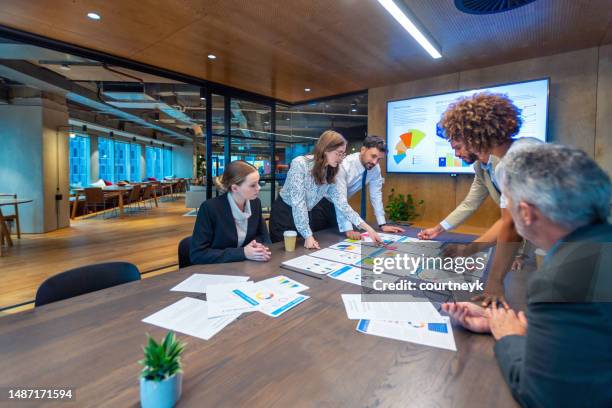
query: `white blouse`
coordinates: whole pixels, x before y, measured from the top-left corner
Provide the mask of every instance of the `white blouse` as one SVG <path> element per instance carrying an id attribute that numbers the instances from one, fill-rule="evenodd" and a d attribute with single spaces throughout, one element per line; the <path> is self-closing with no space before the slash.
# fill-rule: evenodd
<path id="1" fill-rule="evenodd" d="M 246 237 L 248 226 L 248 220 L 251 215 L 250 201 L 246 200 L 244 212 L 240 210 L 235 201 L 233 197 L 231 192 L 228 192 L 227 196 L 235 223 L 237 232 L 238 242 L 237 247 L 240 248 L 243 244 Z"/>
<path id="2" fill-rule="evenodd" d="M 293 159 L 283 187 L 279 194 L 285 203 L 292 207 L 292 214 L 296 228 L 302 237 L 307 238 L 313 235 L 312 231 L 309 225 L 308 212 L 317 205 L 322 198 L 328 198 L 343 216 L 354 225 L 359 225 L 364 222 L 357 213 L 349 206 L 345 194 L 339 194 L 335 183 L 327 184 L 317 185 L 313 176 L 312 171 L 314 164 L 314 159 L 312 155 L 306 156 L 299 156 Z"/>

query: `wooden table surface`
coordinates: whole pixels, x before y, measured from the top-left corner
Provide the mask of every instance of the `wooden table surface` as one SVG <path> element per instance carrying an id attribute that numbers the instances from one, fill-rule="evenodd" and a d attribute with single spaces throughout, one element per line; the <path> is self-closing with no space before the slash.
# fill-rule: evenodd
<path id="1" fill-rule="evenodd" d="M 300 244 L 295 253 L 286 253 L 280 243 L 272 245 L 273 257 L 269 263 L 243 262 L 192 267 L 55 303 L 0 319 L 0 389 L 7 387 L 72 387 L 76 393 L 75 402 L 58 402 L 57 407 L 139 407 L 139 365 L 146 332 L 160 339 L 167 330 L 140 322 L 143 318 L 186 296 L 201 297 L 205 295 L 170 292 L 170 288 L 195 273 L 211 273 L 248 275 L 255 281 L 284 274 L 310 287 L 305 293 L 312 297 L 276 319 L 257 312 L 244 314 L 208 341 L 180 334 L 179 339 L 188 343 L 183 358 L 184 371 L 183 394 L 178 407 L 217 407 L 221 406 L 284 407 L 306 406 L 319 407 L 517 407 L 494 360 L 492 336 L 471 334 L 455 326 L 456 352 L 362 334 L 355 330 L 357 320 L 347 320 L 340 293 L 359 293 L 360 287 L 329 278 L 317 279 L 279 268 L 281 262 L 307 252 Z M 322 247 L 337 242 L 342 237 L 329 231 L 316 234 Z M 38 403 L 21 403 L 17 406 L 42 406 Z M 524 280 L 513 275 L 512 280 Z"/>

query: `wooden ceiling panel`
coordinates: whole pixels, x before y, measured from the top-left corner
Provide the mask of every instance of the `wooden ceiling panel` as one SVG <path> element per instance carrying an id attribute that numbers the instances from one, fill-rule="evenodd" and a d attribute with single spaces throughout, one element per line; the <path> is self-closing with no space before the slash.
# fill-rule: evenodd
<path id="1" fill-rule="evenodd" d="M 434 61 L 375 0 L 257 0 L 159 0 L 87 1 L 53 0 L 39 1 L 5 0 L 2 4 L 1 24 L 171 70 L 292 102 L 354 91 L 429 76 L 599 45 L 612 42 L 610 26 L 612 11 L 611 0 L 539 0 L 527 6 L 500 14 L 479 16 L 462 13 L 455 8 L 453 0 L 402 0 L 441 47 L 443 58 Z M 102 20 L 95 22 L 84 17 L 90 10 L 102 14 Z M 206 57 L 210 52 L 219 57 L 213 62 Z M 309 93 L 304 92 L 305 86 L 313 90 Z"/>

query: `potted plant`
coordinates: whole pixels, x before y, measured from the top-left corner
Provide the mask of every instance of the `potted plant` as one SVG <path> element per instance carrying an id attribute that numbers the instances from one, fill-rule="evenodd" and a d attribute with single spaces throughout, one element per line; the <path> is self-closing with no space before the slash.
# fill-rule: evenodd
<path id="1" fill-rule="evenodd" d="M 394 189 L 391 189 L 391 193 L 388 197 L 388 203 L 385 208 L 389 219 L 394 222 L 399 224 L 410 225 L 412 221 L 420 215 L 416 210 L 423 205 L 424 201 L 422 200 L 415 202 L 411 194 L 395 194 Z"/>
<path id="2" fill-rule="evenodd" d="M 140 394 L 141 404 L 143 408 L 166 408 L 173 407 L 179 399 L 182 391 L 182 374 L 180 357 L 184 350 L 185 344 L 178 341 L 173 332 L 169 331 L 161 343 L 156 342 L 151 336 L 147 335 L 148 339 L 147 345 L 143 347 L 144 355 L 144 359 L 138 362 L 143 366 L 140 379 Z"/>

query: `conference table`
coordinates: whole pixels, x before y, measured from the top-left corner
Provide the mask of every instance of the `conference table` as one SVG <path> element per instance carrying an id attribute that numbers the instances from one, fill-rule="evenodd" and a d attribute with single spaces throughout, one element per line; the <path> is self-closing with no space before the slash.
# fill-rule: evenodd
<path id="1" fill-rule="evenodd" d="M 357 320 L 348 320 L 340 295 L 344 293 L 360 293 L 360 287 L 329 278 L 318 279 L 280 268 L 281 262 L 308 252 L 298 240 L 298 248 L 292 253 L 284 251 L 282 242 L 271 245 L 273 257 L 267 264 L 249 261 L 224 264 L 192 266 L 173 272 L 61 301 L 21 313 L 0 318 L 0 387 L 5 393 L 6 387 L 55 387 L 72 388 L 77 398 L 71 402 L 55 402 L 60 407 L 139 407 L 139 363 L 147 333 L 160 340 L 167 330 L 140 322 L 144 318 L 186 296 L 204 299 L 206 295 L 171 292 L 171 288 L 194 273 L 207 273 L 248 275 L 255 281 L 283 274 L 311 287 L 304 293 L 312 297 L 275 319 L 258 312 L 244 314 L 208 341 L 178 333 L 178 338 L 188 344 L 182 359 L 184 372 L 183 393 L 177 407 L 251 406 L 256 407 L 354 407 L 371 406 L 394 407 L 517 407 L 501 375 L 493 353 L 494 340 L 491 336 L 473 334 L 454 326 L 456 352 L 362 334 L 356 331 Z M 525 274 L 511 272 L 507 282 L 511 304 L 516 297 L 523 303 Z M 343 238 L 336 233 L 324 231 L 314 234 L 323 248 Z M 43 406 L 39 401 L 29 406 Z"/>
<path id="2" fill-rule="evenodd" d="M 147 182 L 137 183 L 123 186 L 115 185 L 101 187 L 101 188 L 107 197 L 118 197 L 119 217 L 123 218 L 125 214 L 124 207 L 124 195 L 129 193 L 132 189 L 134 184 L 139 184 L 143 186 L 153 183 Z M 71 212 L 71 219 L 75 219 L 79 200 L 80 195 L 85 193 L 85 188 L 73 188 L 74 196 Z M 155 187 L 152 190 L 153 199 L 157 208 L 158 205 L 157 196 Z"/>

